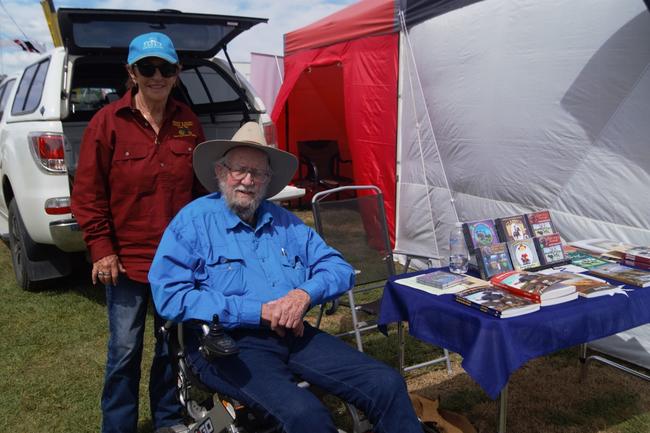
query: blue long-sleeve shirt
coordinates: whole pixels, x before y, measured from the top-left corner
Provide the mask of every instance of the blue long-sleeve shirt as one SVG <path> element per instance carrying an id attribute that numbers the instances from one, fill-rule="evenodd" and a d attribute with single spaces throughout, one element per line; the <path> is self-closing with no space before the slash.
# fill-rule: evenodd
<path id="1" fill-rule="evenodd" d="M 354 280 L 353 269 L 337 251 L 327 245 L 318 234 L 290 212 L 265 200 L 258 210 L 256 227 L 252 228 L 231 211 L 218 192 L 195 200 L 180 211 L 165 230 L 149 272 L 154 304 L 163 318 L 179 322 L 191 319 L 210 321 L 214 313 L 218 314 L 223 325 L 229 328 L 242 326 L 249 327 L 259 326 L 262 304 L 279 298 L 298 287 L 310 294 L 312 306 L 340 295 L 353 286 Z"/>

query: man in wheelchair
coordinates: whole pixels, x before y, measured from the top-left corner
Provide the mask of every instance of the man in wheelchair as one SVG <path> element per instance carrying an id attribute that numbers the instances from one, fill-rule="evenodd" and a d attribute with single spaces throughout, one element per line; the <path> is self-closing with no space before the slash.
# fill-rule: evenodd
<path id="1" fill-rule="evenodd" d="M 164 233 L 149 274 L 155 306 L 162 317 L 175 322 L 211 321 L 215 313 L 239 348 L 239 355 L 209 359 L 198 353 L 202 334 L 199 330 L 186 338 L 187 359 L 194 372 L 206 386 L 216 391 L 232 395 L 242 403 L 274 418 L 287 433 L 338 432 L 328 410 L 312 392 L 296 385 L 296 376 L 354 405 L 364 412 L 374 427 L 373 432 L 399 433 L 422 432 L 407 393 L 404 381 L 397 371 L 355 349 L 338 339 L 309 325 L 302 319 L 309 307 L 339 296 L 353 285 L 353 270 L 337 251 L 331 248 L 312 230 L 291 213 L 264 199 L 278 193 L 293 177 L 298 164 L 295 156 L 267 145 L 260 127 L 254 122 L 243 124 L 232 140 L 211 140 L 198 145 L 192 157 L 196 176 L 211 194 L 194 201 L 180 211 Z"/>

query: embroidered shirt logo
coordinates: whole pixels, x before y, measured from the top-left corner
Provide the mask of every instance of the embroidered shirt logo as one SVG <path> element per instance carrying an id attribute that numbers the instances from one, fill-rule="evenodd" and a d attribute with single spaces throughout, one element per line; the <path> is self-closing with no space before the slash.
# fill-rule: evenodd
<path id="1" fill-rule="evenodd" d="M 177 128 L 177 131 L 173 138 L 196 137 L 192 129 L 193 127 L 193 121 L 172 121 L 172 126 Z"/>

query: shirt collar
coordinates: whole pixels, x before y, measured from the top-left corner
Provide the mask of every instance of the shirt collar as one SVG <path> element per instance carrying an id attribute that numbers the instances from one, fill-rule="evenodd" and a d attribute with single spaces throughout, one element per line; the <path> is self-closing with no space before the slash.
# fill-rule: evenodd
<path id="1" fill-rule="evenodd" d="M 115 102 L 116 106 L 116 112 L 125 110 L 132 111 L 136 109 L 133 99 L 136 92 L 136 88 L 131 88 L 117 101 Z M 170 114 L 178 110 L 180 106 L 178 102 L 170 95 L 167 100 L 167 104 L 165 108 L 165 119 Z"/>
<path id="2" fill-rule="evenodd" d="M 241 218 L 228 208 L 224 197 L 219 194 L 221 200 L 220 200 L 225 211 L 224 214 L 225 226 L 227 230 L 232 231 L 240 225 L 244 225 L 248 226 L 248 224 L 241 220 Z M 266 224 L 270 224 L 273 220 L 268 201 L 263 200 L 257 211 L 257 224 L 255 231 L 262 229 Z"/>

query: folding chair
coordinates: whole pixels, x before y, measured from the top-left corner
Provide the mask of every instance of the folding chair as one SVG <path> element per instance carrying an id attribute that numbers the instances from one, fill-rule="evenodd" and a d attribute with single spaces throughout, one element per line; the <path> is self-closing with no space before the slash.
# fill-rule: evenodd
<path id="1" fill-rule="evenodd" d="M 330 246 L 338 250 L 355 269 L 355 286 L 347 292 L 348 306 L 351 312 L 352 329 L 337 336 L 354 335 L 358 350 L 363 351 L 361 333 L 378 327 L 373 321 L 359 321 L 358 311 L 362 311 L 373 316 L 378 316 L 380 299 L 366 304 L 357 305 L 354 295 L 383 287 L 387 278 L 395 273 L 394 265 L 386 223 L 383 202 L 383 195 L 380 189 L 374 186 L 344 186 L 316 193 L 312 199 L 312 209 L 316 230 Z M 322 304 L 315 326 L 319 327 L 325 308 Z M 344 191 L 346 198 L 338 200 L 326 200 Z"/>
<path id="2" fill-rule="evenodd" d="M 299 177 L 297 184 L 308 189 L 313 193 L 321 190 L 325 190 L 351 184 L 353 180 L 341 175 L 341 165 L 345 163 L 350 163 L 353 161 L 341 159 L 337 140 L 307 140 L 297 142 L 299 157 Z"/>
<path id="3" fill-rule="evenodd" d="M 353 267 L 356 275 L 355 286 L 347 292 L 348 306 L 351 312 L 352 330 L 338 334 L 337 336 L 354 335 L 358 350 L 363 352 L 362 333 L 377 328 L 376 320 L 360 321 L 357 312 L 362 311 L 373 316 L 378 316 L 381 297 L 369 303 L 358 305 L 355 301 L 355 295 L 366 291 L 383 288 L 388 277 L 395 275 L 395 266 L 387 226 L 382 192 L 378 187 L 370 185 L 364 186 L 345 186 L 328 190 L 315 194 L 312 199 L 312 209 L 316 230 L 330 246 L 338 250 Z M 404 352 L 403 324 L 398 323 L 399 369 L 403 372 L 441 362 L 446 362 L 447 371 L 451 372 L 450 358 L 447 349 L 443 348 L 444 356 L 412 366 L 404 366 Z M 326 310 L 325 306 L 321 305 L 316 325 L 318 327 Z M 348 198 L 329 200 L 343 191 Z"/>

